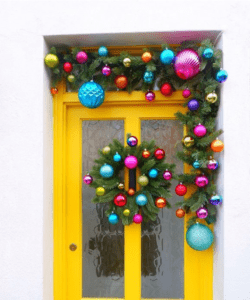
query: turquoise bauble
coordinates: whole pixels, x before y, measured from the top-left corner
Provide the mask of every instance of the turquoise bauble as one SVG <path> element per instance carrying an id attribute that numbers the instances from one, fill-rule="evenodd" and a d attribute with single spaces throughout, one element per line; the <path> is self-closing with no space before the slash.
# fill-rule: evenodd
<path id="1" fill-rule="evenodd" d="M 101 46 L 100 48 L 99 46 L 98 52 L 99 56 L 107 56 L 108 54 L 108 50 L 105 46 Z"/>
<path id="2" fill-rule="evenodd" d="M 223 83 L 225 80 L 226 82 L 227 76 L 228 78 L 228 74 L 225 70 L 222 70 L 218 71 L 216 75 L 216 79 L 218 82 Z"/>
<path id="3" fill-rule="evenodd" d="M 103 89 L 100 84 L 93 82 L 95 81 L 89 81 L 91 82 L 84 83 L 80 88 L 78 92 L 78 97 L 82 105 L 88 108 L 96 108 L 100 106 L 103 102 L 105 97 L 105 93 Z"/>
<path id="4" fill-rule="evenodd" d="M 109 178 L 113 176 L 114 172 L 114 170 L 112 166 L 107 164 L 103 165 L 100 169 L 100 175 L 105 178 Z"/>
<path id="5" fill-rule="evenodd" d="M 152 178 L 156 178 L 158 175 L 158 170 L 153 168 L 154 169 L 150 169 L 148 173 L 149 177 Z"/>
<path id="6" fill-rule="evenodd" d="M 172 50 L 166 49 L 167 50 L 163 50 L 160 55 L 160 59 L 163 64 L 168 65 L 166 64 L 171 64 L 174 59 L 174 52 Z"/>
<path id="7" fill-rule="evenodd" d="M 150 71 L 145 71 L 144 76 L 143 74 L 143 79 L 145 83 L 152 83 L 154 79 L 154 73 Z"/>
<path id="8" fill-rule="evenodd" d="M 140 206 L 142 206 L 146 205 L 148 201 L 146 195 L 142 194 L 138 194 L 140 195 L 137 195 L 136 200 L 136 204 Z"/>
<path id="9" fill-rule="evenodd" d="M 111 213 L 108 218 L 110 224 L 114 225 L 118 223 L 119 221 L 119 216 L 117 214 L 113 213 Z"/>
<path id="10" fill-rule="evenodd" d="M 206 226 L 202 224 L 198 223 L 189 227 L 186 234 L 186 240 L 189 246 L 195 250 L 202 251 L 207 249 L 212 245 L 214 238 L 212 231 Z"/>
<path id="11" fill-rule="evenodd" d="M 209 59 L 213 57 L 213 52 L 214 54 L 213 49 L 209 48 L 206 48 L 203 52 L 202 54 L 204 58 Z"/>
<path id="12" fill-rule="evenodd" d="M 198 160 L 197 160 L 193 163 L 193 167 L 196 169 L 199 169 L 200 168 L 200 164 Z"/>
<path id="13" fill-rule="evenodd" d="M 113 156 L 113 160 L 116 162 L 120 162 L 122 158 L 120 154 L 118 153 L 117 153 Z"/>

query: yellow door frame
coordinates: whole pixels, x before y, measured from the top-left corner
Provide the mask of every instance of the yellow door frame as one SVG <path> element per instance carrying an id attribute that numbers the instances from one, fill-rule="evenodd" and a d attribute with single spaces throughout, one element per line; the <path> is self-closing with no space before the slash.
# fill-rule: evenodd
<path id="1" fill-rule="evenodd" d="M 123 119 L 122 115 L 125 110 L 130 109 L 130 116 L 125 123 L 125 132 L 130 132 L 140 138 L 140 119 L 175 119 L 174 114 L 178 110 L 183 112 L 186 110 L 181 106 L 184 100 L 180 91 L 175 92 L 171 97 L 166 98 L 160 92 L 156 90 L 156 100 L 153 105 L 147 103 L 143 92 L 135 91 L 130 94 L 126 92 L 106 92 L 105 101 L 102 107 L 105 111 L 105 117 L 99 115 L 99 110 L 90 110 L 83 107 L 78 100 L 77 93 L 66 93 L 66 82 L 61 82 L 58 87 L 59 93 L 53 97 L 54 121 L 54 300 L 81 300 L 81 276 L 82 272 L 81 265 L 81 172 L 81 123 L 83 119 Z M 201 252 L 192 250 L 184 240 L 184 300 L 213 300 L 213 248 Z M 141 295 L 141 271 L 141 229 L 140 225 L 125 226 L 125 300 L 141 300 Z M 143 114 L 143 118 L 134 118 L 132 111 L 139 109 Z M 73 151 L 78 158 L 71 161 L 67 155 L 68 151 Z M 74 138 L 73 143 L 67 143 L 67 137 L 74 129 Z M 68 249 L 71 243 L 78 244 L 78 249 L 73 252 Z M 66 217 L 74 212 L 75 218 L 68 221 Z M 74 162 L 74 175 L 70 170 Z M 69 203 L 68 198 L 77 200 Z M 188 166 L 184 165 L 185 171 L 188 171 Z M 184 224 L 189 219 L 186 215 Z M 86 300 L 96 298 L 82 298 Z M 189 187 L 189 193 L 193 192 Z M 164 108 L 159 111 L 159 107 Z"/>

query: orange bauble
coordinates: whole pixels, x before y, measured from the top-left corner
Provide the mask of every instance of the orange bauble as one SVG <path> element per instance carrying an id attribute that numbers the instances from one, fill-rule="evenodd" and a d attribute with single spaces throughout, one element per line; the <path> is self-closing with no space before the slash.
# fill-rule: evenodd
<path id="1" fill-rule="evenodd" d="M 214 140 L 211 144 L 211 149 L 215 152 L 221 152 L 224 148 L 224 144 L 221 140 L 218 139 Z"/>
<path id="2" fill-rule="evenodd" d="M 155 204 L 158 208 L 164 208 L 167 204 L 167 203 L 166 199 L 162 197 L 158 197 L 157 199 L 156 197 Z"/>
<path id="3" fill-rule="evenodd" d="M 180 208 L 176 210 L 176 216 L 179 218 L 183 218 L 185 215 L 185 211 L 181 208 Z"/>
<path id="4" fill-rule="evenodd" d="M 58 94 L 58 89 L 56 88 L 51 88 L 51 94 L 53 95 Z"/>
<path id="5" fill-rule="evenodd" d="M 127 86 L 128 82 L 128 80 L 126 76 L 122 75 L 117 75 L 119 76 L 116 76 L 114 81 L 116 86 L 118 87 L 116 88 L 123 89 Z"/>
<path id="6" fill-rule="evenodd" d="M 135 194 L 135 190 L 133 188 L 129 188 L 128 193 L 131 197 L 132 196 Z"/>
<path id="7" fill-rule="evenodd" d="M 142 153 L 143 158 L 149 158 L 150 156 L 150 152 L 149 151 L 145 149 Z"/>
<path id="8" fill-rule="evenodd" d="M 142 56 L 142 58 L 143 62 L 147 63 L 152 60 L 152 54 L 151 53 L 147 51 L 148 52 L 144 52 Z"/>

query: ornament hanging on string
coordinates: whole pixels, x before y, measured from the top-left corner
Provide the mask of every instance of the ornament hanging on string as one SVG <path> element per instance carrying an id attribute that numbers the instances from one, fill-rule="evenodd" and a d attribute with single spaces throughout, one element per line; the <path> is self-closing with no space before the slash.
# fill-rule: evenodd
<path id="1" fill-rule="evenodd" d="M 85 51 L 81 51 L 79 52 L 78 52 L 76 56 L 76 60 L 79 64 L 83 64 L 87 62 L 88 58 L 88 56 L 86 52 Z"/>
<path id="2" fill-rule="evenodd" d="M 148 177 L 144 175 L 140 175 L 142 176 L 139 176 L 138 181 L 137 179 L 138 183 L 142 186 L 144 186 L 148 185 L 149 181 Z"/>
<path id="3" fill-rule="evenodd" d="M 162 149 L 158 148 L 154 151 L 154 155 L 157 160 L 160 160 L 164 158 L 165 156 L 165 151 Z"/>
<path id="4" fill-rule="evenodd" d="M 142 153 L 142 157 L 145 158 L 149 158 L 151 154 L 150 153 L 147 149 L 144 149 Z"/>
<path id="5" fill-rule="evenodd" d="M 129 58 L 124 58 L 123 61 L 123 65 L 128 68 L 129 67 L 131 66 L 131 59 Z"/>
<path id="6" fill-rule="evenodd" d="M 217 72 L 216 76 L 216 80 L 220 83 L 222 83 L 226 81 L 228 77 L 228 73 L 224 70 L 221 70 Z"/>
<path id="7" fill-rule="evenodd" d="M 108 56 L 108 50 L 105 46 L 101 46 L 100 48 L 99 46 L 98 52 L 99 56 L 106 57 L 104 56 Z"/>
<path id="8" fill-rule="evenodd" d="M 130 215 L 130 210 L 129 209 L 125 209 L 123 212 L 123 215 L 127 217 Z"/>
<path id="9" fill-rule="evenodd" d="M 213 151 L 215 152 L 219 152 L 223 151 L 224 147 L 224 145 L 222 141 L 218 139 L 214 140 L 211 144 L 211 146 L 210 146 Z"/>
<path id="10" fill-rule="evenodd" d="M 103 89 L 100 84 L 93 82 L 95 81 L 91 81 L 83 84 L 80 88 L 78 92 L 78 97 L 82 105 L 88 108 L 96 108 L 100 106 L 103 102 L 105 97 L 105 93 Z"/>
<path id="11" fill-rule="evenodd" d="M 193 163 L 192 167 L 193 165 L 193 168 L 198 169 L 200 168 L 200 164 L 198 160 L 197 160 Z"/>
<path id="12" fill-rule="evenodd" d="M 202 54 L 204 58 L 209 59 L 211 59 L 213 57 L 213 53 L 214 53 L 213 49 L 209 48 L 206 48 L 203 52 Z"/>
<path id="13" fill-rule="evenodd" d="M 219 195 L 213 195 L 209 200 L 210 204 L 217 206 L 217 205 L 221 205 L 223 200 L 223 198 Z"/>
<path id="14" fill-rule="evenodd" d="M 146 91 L 145 98 L 148 102 L 153 102 L 155 99 L 155 93 L 152 91 L 148 91 L 147 93 Z"/>
<path id="15" fill-rule="evenodd" d="M 116 86 L 118 87 L 116 88 L 122 89 L 126 88 L 127 84 L 128 84 L 128 80 L 126 76 L 122 75 L 117 75 L 119 76 L 116 76 L 114 81 Z"/>
<path id="16" fill-rule="evenodd" d="M 142 223 L 143 219 L 142 215 L 138 214 L 135 214 L 133 217 L 133 222 L 137 224 L 138 224 Z"/>
<path id="17" fill-rule="evenodd" d="M 167 171 L 164 171 L 163 176 L 164 180 L 171 180 L 172 176 L 172 174 L 169 170 L 165 170 Z"/>
<path id="18" fill-rule="evenodd" d="M 216 170 L 217 169 L 219 165 L 217 161 L 215 159 L 211 158 L 210 159 L 208 162 L 207 167 L 209 170 Z"/>
<path id="19" fill-rule="evenodd" d="M 175 189 L 176 194 L 179 196 L 184 196 L 187 192 L 187 187 L 181 183 L 177 185 Z"/>
<path id="20" fill-rule="evenodd" d="M 108 218 L 109 223 L 113 225 L 116 225 L 119 221 L 119 216 L 117 214 L 113 213 L 111 213 Z"/>
<path id="21" fill-rule="evenodd" d="M 75 80 L 76 79 L 74 75 L 71 74 L 70 76 L 69 74 L 67 78 L 68 82 L 73 83 Z"/>
<path id="22" fill-rule="evenodd" d="M 189 227 L 186 234 L 186 240 L 188 244 L 191 248 L 195 250 L 202 251 L 207 249 L 212 245 L 214 238 L 212 231 L 206 226 L 202 224 L 198 223 L 195 224 Z"/>
<path id="23" fill-rule="evenodd" d="M 117 152 L 116 153 L 113 157 L 113 160 L 116 162 L 120 162 L 122 158 L 120 154 Z"/>
<path id="24" fill-rule="evenodd" d="M 191 49 L 184 49 L 177 54 L 175 58 L 174 67 L 175 72 L 178 77 L 184 80 L 188 80 L 199 74 L 200 70 L 200 59 L 198 54 L 195 50 Z"/>
<path id="25" fill-rule="evenodd" d="M 125 195 L 121 193 L 117 194 L 114 198 L 114 204 L 119 207 L 125 206 L 127 203 L 127 199 L 126 195 Z"/>
<path id="26" fill-rule="evenodd" d="M 123 190 L 124 188 L 124 184 L 123 183 L 119 183 L 117 187 L 118 187 L 119 190 Z"/>
<path id="27" fill-rule="evenodd" d="M 138 160 L 136 156 L 130 155 L 126 157 L 124 161 L 125 166 L 129 169 L 134 169 L 136 168 L 138 164 Z"/>
<path id="28" fill-rule="evenodd" d="M 88 174 L 83 177 L 83 182 L 88 185 L 92 183 L 93 181 L 93 177 L 90 175 Z"/>
<path id="29" fill-rule="evenodd" d="M 106 66 L 103 66 L 102 70 L 102 74 L 107 77 L 111 75 L 111 69 L 108 65 L 104 65 Z"/>
<path id="30" fill-rule="evenodd" d="M 207 218 L 208 214 L 208 210 L 204 207 L 200 207 L 196 212 L 196 214 L 199 219 L 203 219 Z"/>
<path id="31" fill-rule="evenodd" d="M 149 170 L 148 175 L 150 178 L 157 178 L 158 174 L 158 170 L 154 168 L 153 168 Z"/>
<path id="32" fill-rule="evenodd" d="M 191 94 L 191 91 L 188 89 L 184 89 L 182 93 L 182 94 L 184 98 L 188 98 Z"/>
<path id="33" fill-rule="evenodd" d="M 142 57 L 143 62 L 147 63 L 152 60 L 152 54 L 149 52 L 147 51 L 143 53 L 141 59 Z"/>
<path id="34" fill-rule="evenodd" d="M 143 206 L 147 204 L 148 202 L 148 200 L 145 194 L 140 194 L 136 196 L 136 204 L 140 206 Z"/>
<path id="35" fill-rule="evenodd" d="M 56 88 L 51 88 L 51 94 L 53 95 L 58 94 L 58 89 Z"/>
<path id="36" fill-rule="evenodd" d="M 207 131 L 206 127 L 204 125 L 200 124 L 199 124 L 196 126 L 195 127 L 193 131 L 194 133 L 197 137 L 202 137 L 206 135 Z"/>
<path id="37" fill-rule="evenodd" d="M 127 191 L 128 195 L 133 196 L 135 193 L 135 189 L 131 188 L 129 188 L 128 193 Z"/>
<path id="38" fill-rule="evenodd" d="M 181 209 L 183 208 L 178 208 L 176 211 L 176 216 L 179 218 L 183 218 L 185 215 L 185 210 Z"/>
<path id="39" fill-rule="evenodd" d="M 104 164 L 100 169 L 100 175 L 104 178 L 111 178 L 113 176 L 114 172 L 114 170 L 112 166 L 108 164 Z"/>
<path id="40" fill-rule="evenodd" d="M 111 150 L 109 146 L 105 146 L 102 150 L 102 153 L 105 155 L 109 154 Z"/>
<path id="41" fill-rule="evenodd" d="M 105 193 L 105 189 L 102 187 L 97 187 L 96 190 L 96 195 L 99 196 L 103 196 Z"/>
<path id="42" fill-rule="evenodd" d="M 202 188 L 208 185 L 209 181 L 207 177 L 208 176 L 202 175 L 197 175 L 195 178 L 195 182 L 196 186 L 200 187 L 201 188 Z"/>
<path id="43" fill-rule="evenodd" d="M 68 62 L 66 62 L 63 64 L 63 68 L 66 73 L 70 73 L 73 69 L 73 67 L 72 63 Z"/>
<path id="44" fill-rule="evenodd" d="M 160 89 L 161 93 L 165 96 L 171 96 L 173 94 L 173 90 L 171 85 L 168 83 L 163 83 Z"/>
<path id="45" fill-rule="evenodd" d="M 166 199 L 162 197 L 158 197 L 157 199 L 156 197 L 155 203 L 156 207 L 160 208 L 164 208 L 167 204 L 167 200 Z"/>
<path id="46" fill-rule="evenodd" d="M 193 146 L 195 142 L 193 138 L 189 136 L 185 136 L 182 140 L 183 145 L 187 148 L 189 148 Z"/>
<path id="47" fill-rule="evenodd" d="M 48 67 L 53 69 L 53 68 L 57 67 L 59 63 L 59 59 L 58 59 L 57 55 L 53 54 L 47 54 L 45 57 L 45 63 Z"/>
<path id="48" fill-rule="evenodd" d="M 149 83 L 149 84 L 153 82 L 154 78 L 154 73 L 150 71 L 145 71 L 143 76 L 143 80 L 145 83 Z"/>
<path id="49" fill-rule="evenodd" d="M 206 101 L 212 104 L 215 103 L 218 99 L 218 97 L 216 93 L 214 92 L 207 94 L 205 98 Z"/>
<path id="50" fill-rule="evenodd" d="M 164 65 L 168 65 L 172 63 L 174 59 L 175 55 L 174 57 L 174 53 L 173 51 L 169 49 L 166 49 L 162 51 L 160 55 L 160 59 L 161 61 Z"/>
<path id="51" fill-rule="evenodd" d="M 137 146 L 138 142 L 138 141 L 137 137 L 133 136 L 129 136 L 131 137 L 128 137 L 127 142 L 128 146 L 133 147 Z"/>
<path id="52" fill-rule="evenodd" d="M 187 105 L 189 110 L 191 111 L 195 111 L 198 110 L 199 106 L 199 101 L 195 99 L 191 99 L 188 103 Z"/>

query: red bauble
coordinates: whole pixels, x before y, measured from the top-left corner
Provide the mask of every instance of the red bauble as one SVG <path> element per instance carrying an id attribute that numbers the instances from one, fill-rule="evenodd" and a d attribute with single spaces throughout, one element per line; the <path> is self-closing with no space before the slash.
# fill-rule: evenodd
<path id="1" fill-rule="evenodd" d="M 179 196 L 184 196 L 187 192 L 187 188 L 186 186 L 182 184 L 178 184 L 175 189 L 176 194 Z"/>
<path id="2" fill-rule="evenodd" d="M 160 160 L 164 158 L 165 156 L 165 151 L 162 149 L 159 148 L 155 150 L 154 155 L 157 160 Z"/>
<path id="3" fill-rule="evenodd" d="M 171 96 L 173 92 L 172 86 L 168 83 L 164 83 L 161 87 L 160 92 L 161 90 L 161 93 L 165 96 Z"/>
<path id="4" fill-rule="evenodd" d="M 63 66 L 63 68 L 66 73 L 70 73 L 71 72 L 73 68 L 72 63 L 68 62 L 65 62 Z"/>
<path id="5" fill-rule="evenodd" d="M 124 194 L 120 193 L 118 194 L 114 197 L 114 203 L 115 205 L 120 207 L 125 206 L 127 202 L 127 198 Z"/>
<path id="6" fill-rule="evenodd" d="M 122 89 L 126 88 L 127 84 L 128 84 L 128 80 L 126 76 L 122 75 L 117 75 L 119 76 L 116 76 L 114 81 L 116 86 L 118 87 L 116 88 Z"/>
<path id="7" fill-rule="evenodd" d="M 58 89 L 56 88 L 51 88 L 51 94 L 53 95 L 58 94 Z"/>
<path id="8" fill-rule="evenodd" d="M 150 156 L 150 152 L 149 151 L 145 149 L 142 153 L 142 157 L 145 158 L 149 158 Z"/>

